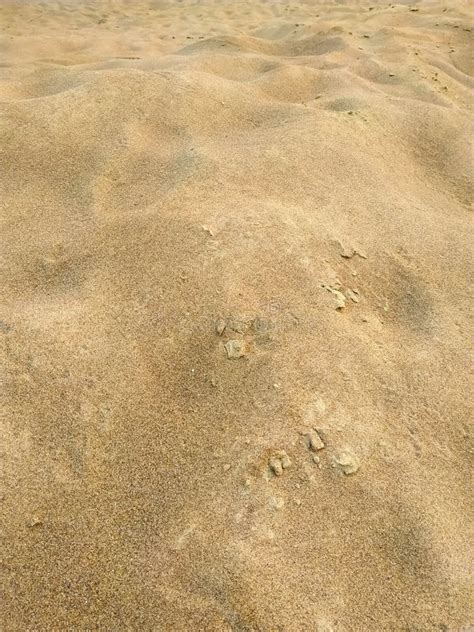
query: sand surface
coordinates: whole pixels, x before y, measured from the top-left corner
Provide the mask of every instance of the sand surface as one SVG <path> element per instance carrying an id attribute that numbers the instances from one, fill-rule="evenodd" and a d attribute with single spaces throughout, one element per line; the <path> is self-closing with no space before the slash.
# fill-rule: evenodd
<path id="1" fill-rule="evenodd" d="M 0 7 L 0 109 L 2 345 L 1 516 L 2 524 L 1 631 L 103 631 L 332 632 L 466 630 L 474 623 L 471 544 L 473 537 L 470 346 L 470 284 L 473 274 L 471 114 L 473 80 L 471 19 L 468 1 L 406 3 L 159 1 L 36 2 L 2 0 Z"/>

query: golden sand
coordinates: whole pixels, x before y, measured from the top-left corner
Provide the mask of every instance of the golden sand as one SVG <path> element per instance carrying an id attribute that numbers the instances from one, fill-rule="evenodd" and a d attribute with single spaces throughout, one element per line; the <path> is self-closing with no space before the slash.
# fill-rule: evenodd
<path id="1" fill-rule="evenodd" d="M 406 3 L 159 1 L 34 2 L 1 1 L 0 121 L 2 309 L 0 332 L 4 362 L 0 513 L 3 526 L 1 630 L 22 631 L 414 632 L 464 630 L 474 623 L 472 582 L 471 413 L 469 286 L 473 276 L 471 189 L 472 32 L 468 1 Z"/>

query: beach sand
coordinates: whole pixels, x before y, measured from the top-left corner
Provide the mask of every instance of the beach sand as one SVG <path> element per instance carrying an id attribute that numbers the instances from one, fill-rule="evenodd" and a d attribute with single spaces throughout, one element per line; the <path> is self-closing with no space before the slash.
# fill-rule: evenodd
<path id="1" fill-rule="evenodd" d="M 407 3 L 156 1 L 41 2 L 2 0 L 1 9 L 0 123 L 2 303 L 0 330 L 3 359 L 1 453 L 2 588 L 1 631 L 136 631 L 300 632 L 461 631 L 474 624 L 472 570 L 472 320 L 469 314 L 473 273 L 472 196 L 472 16 L 465 0 Z"/>

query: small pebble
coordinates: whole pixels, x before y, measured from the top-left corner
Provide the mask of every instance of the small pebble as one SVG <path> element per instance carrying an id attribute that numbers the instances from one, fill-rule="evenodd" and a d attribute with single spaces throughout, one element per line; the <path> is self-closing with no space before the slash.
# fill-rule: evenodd
<path id="1" fill-rule="evenodd" d="M 271 458 L 269 462 L 270 469 L 272 470 L 275 475 L 276 476 L 280 476 L 283 474 L 283 470 L 282 463 L 279 458 Z"/>
<path id="2" fill-rule="evenodd" d="M 348 289 L 347 288 L 346 293 L 347 297 L 351 299 L 353 302 L 358 303 L 360 302 L 360 298 L 354 290 Z"/>
<path id="3" fill-rule="evenodd" d="M 283 469 L 286 469 L 290 467 L 291 465 L 291 461 L 289 457 L 285 452 L 281 458 L 281 461 Z"/>
<path id="4" fill-rule="evenodd" d="M 285 451 L 282 450 L 277 452 L 274 456 L 272 456 L 269 462 L 269 466 L 275 475 L 276 476 L 280 476 L 283 474 L 283 470 L 289 468 L 291 465 L 291 461 L 289 457 Z"/>
<path id="5" fill-rule="evenodd" d="M 324 443 L 316 430 L 312 430 L 307 433 L 308 443 L 309 447 L 313 452 L 317 452 L 325 447 Z"/>
<path id="6" fill-rule="evenodd" d="M 244 340 L 230 340 L 224 344 L 226 351 L 228 359 L 237 359 L 246 356 L 246 348 Z"/>
<path id="7" fill-rule="evenodd" d="M 354 256 L 355 252 L 355 250 L 351 247 L 346 246 L 342 245 L 342 249 L 341 256 L 344 258 L 351 258 Z"/>
<path id="8" fill-rule="evenodd" d="M 203 225 L 202 228 L 205 232 L 207 232 L 212 238 L 215 234 L 212 228 L 208 227 L 210 226 Z M 191 150 L 193 150 L 192 147 Z M 225 324 L 224 325 L 225 327 Z"/>
<path id="9" fill-rule="evenodd" d="M 226 321 L 222 319 L 219 319 L 216 323 L 216 330 L 218 334 L 218 335 L 222 335 L 226 327 Z"/>
<path id="10" fill-rule="evenodd" d="M 284 498 L 272 497 L 270 499 L 270 506 L 275 509 L 277 510 L 281 510 L 283 508 L 284 504 Z"/>
<path id="11" fill-rule="evenodd" d="M 334 465 L 338 466 L 342 471 L 346 475 L 350 475 L 356 473 L 360 467 L 360 463 L 358 459 L 355 455 L 348 451 L 343 451 L 335 457 Z"/>
<path id="12" fill-rule="evenodd" d="M 336 289 L 328 287 L 327 289 L 336 297 L 336 310 L 342 310 L 346 305 L 346 298 L 343 293 Z"/>

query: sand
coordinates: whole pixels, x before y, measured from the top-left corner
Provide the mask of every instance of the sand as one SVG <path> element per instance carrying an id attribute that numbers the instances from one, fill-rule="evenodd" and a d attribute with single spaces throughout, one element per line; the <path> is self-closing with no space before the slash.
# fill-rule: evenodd
<path id="1" fill-rule="evenodd" d="M 3 358 L 1 451 L 2 594 L 1 631 L 219 631 L 304 632 L 469 630 L 474 623 L 472 579 L 472 410 L 470 284 L 473 277 L 472 192 L 472 16 L 465 0 L 407 3 L 155 1 L 39 2 L 1 1 L 0 119 L 2 307 L 0 332 Z"/>

